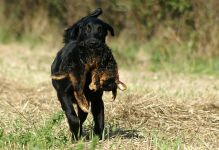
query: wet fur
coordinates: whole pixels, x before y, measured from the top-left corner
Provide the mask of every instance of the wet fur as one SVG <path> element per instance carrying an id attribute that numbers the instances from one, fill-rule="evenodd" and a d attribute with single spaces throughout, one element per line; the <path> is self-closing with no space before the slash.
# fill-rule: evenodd
<path id="1" fill-rule="evenodd" d="M 60 72 L 53 74 L 52 75 L 52 79 L 59 80 L 63 79 L 67 77 L 71 74 L 75 75 L 77 69 L 80 74 L 81 78 L 76 79 L 81 80 L 80 83 L 84 83 L 82 82 L 86 80 L 86 74 L 91 73 L 92 78 L 89 87 L 93 87 L 89 89 L 96 91 L 98 90 L 111 91 L 116 91 L 117 88 L 116 81 L 119 81 L 118 69 L 117 64 L 113 56 L 111 51 L 107 45 L 103 44 L 99 47 L 94 50 L 92 49 L 87 48 L 80 44 L 75 45 L 73 45 L 77 43 L 72 43 L 72 49 L 67 58 L 63 60 L 59 68 Z M 74 87 L 78 86 L 76 82 L 72 82 L 73 86 Z M 79 86 L 84 86 L 84 84 L 79 84 Z M 84 89 L 84 87 L 79 87 L 80 89 Z M 116 95 L 113 95 L 114 99 L 116 98 Z"/>
<path id="2" fill-rule="evenodd" d="M 88 15 L 84 17 L 78 21 L 66 30 L 64 36 L 64 41 L 65 45 L 57 54 L 52 64 L 51 69 L 51 74 L 54 75 L 61 72 L 67 73 L 69 77 L 58 80 L 52 78 L 52 83 L 57 93 L 58 100 L 59 100 L 62 108 L 66 115 L 70 129 L 72 133 L 72 139 L 78 140 L 82 132 L 82 124 L 86 119 L 88 113 L 83 111 L 81 107 L 79 107 L 77 99 L 77 94 L 78 92 L 79 96 L 84 95 L 84 97 L 78 99 L 82 99 L 85 97 L 87 101 L 87 105 L 91 105 L 91 111 L 93 115 L 94 123 L 94 133 L 98 135 L 101 139 L 104 127 L 104 106 L 102 97 L 103 93 L 102 89 L 94 91 L 90 90 L 89 87 L 92 78 L 92 74 L 91 72 L 93 65 L 89 66 L 83 64 L 90 64 L 91 59 L 86 58 L 93 58 L 93 57 L 88 49 L 79 48 L 80 44 L 86 44 L 83 42 L 92 38 L 82 36 L 85 31 L 79 29 L 88 23 L 95 24 L 93 23 L 98 23 L 103 25 L 103 34 L 98 37 L 99 41 L 103 44 L 105 44 L 105 38 L 107 35 L 107 30 L 110 31 L 111 35 L 114 35 L 113 28 L 109 25 L 100 20 L 94 20 L 102 13 L 102 9 L 98 9 Z M 76 103 L 78 108 L 78 112 L 76 113 L 71 103 Z M 103 64 L 109 62 L 107 61 L 103 61 Z M 95 50 L 91 53 L 95 54 Z M 106 55 L 105 58 L 109 57 Z"/>

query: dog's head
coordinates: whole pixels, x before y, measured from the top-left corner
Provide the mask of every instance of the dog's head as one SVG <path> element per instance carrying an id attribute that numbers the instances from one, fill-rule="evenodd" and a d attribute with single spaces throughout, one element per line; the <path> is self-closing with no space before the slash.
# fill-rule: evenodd
<path id="1" fill-rule="evenodd" d="M 64 37 L 64 42 L 67 43 L 71 40 L 74 40 L 80 42 L 78 43 L 83 43 L 84 46 L 92 48 L 96 48 L 100 46 L 101 43 L 105 43 L 106 35 L 107 37 L 107 32 L 110 31 L 111 35 L 114 36 L 114 29 L 108 24 L 101 20 L 97 18 L 102 12 L 103 11 L 99 8 L 87 16 L 81 19 L 72 26 L 70 28 L 66 29 Z"/>
<path id="2" fill-rule="evenodd" d="M 66 29 L 64 35 L 64 43 L 67 43 L 72 40 L 74 41 L 77 40 L 78 36 L 79 26 L 86 20 L 90 18 L 96 18 L 100 15 L 102 14 L 102 9 L 100 8 L 98 8 L 86 16 L 81 18 L 81 19 L 76 22 L 71 26 Z"/>
<path id="3" fill-rule="evenodd" d="M 100 46 L 102 44 L 100 43 L 105 43 L 105 41 L 108 31 L 110 31 L 111 35 L 114 36 L 114 31 L 112 27 L 108 24 L 99 19 L 95 18 L 90 18 L 86 20 L 79 26 L 78 31 L 78 39 L 77 39 L 80 44 L 80 42 L 87 47 L 92 48 L 96 48 Z"/>

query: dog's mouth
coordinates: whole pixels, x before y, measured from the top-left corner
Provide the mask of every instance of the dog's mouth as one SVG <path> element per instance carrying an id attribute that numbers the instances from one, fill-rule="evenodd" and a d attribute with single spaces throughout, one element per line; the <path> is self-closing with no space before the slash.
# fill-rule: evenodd
<path id="1" fill-rule="evenodd" d="M 90 40 L 85 40 L 84 42 L 85 46 L 92 49 L 96 48 L 101 47 L 101 41 L 100 41 L 97 39 L 88 39 Z"/>

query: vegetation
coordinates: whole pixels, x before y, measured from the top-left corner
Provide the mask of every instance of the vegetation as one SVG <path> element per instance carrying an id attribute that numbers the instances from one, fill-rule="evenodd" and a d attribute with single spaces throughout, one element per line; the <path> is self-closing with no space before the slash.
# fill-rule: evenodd
<path id="1" fill-rule="evenodd" d="M 218 90 L 219 81 L 216 77 L 219 73 L 219 25 L 219 1 L 215 0 L 206 1 L 202 0 L 112 0 L 108 1 L 90 0 L 81 1 L 71 0 L 37 0 L 33 1 L 27 0 L 18 1 L 12 0 L 0 0 L 0 101 L 0 149 L 110 149 L 153 149 L 157 150 L 176 149 L 218 149 L 219 129 L 219 106 L 218 101 L 219 97 Z M 104 12 L 101 18 L 112 24 L 116 32 L 116 37 L 108 37 L 108 42 L 119 64 L 120 79 L 128 85 L 128 90 L 124 92 L 119 92 L 116 101 L 110 103 L 111 93 L 105 93 L 104 97 L 106 112 L 106 124 L 103 141 L 99 141 L 92 132 L 93 124 L 91 114 L 86 121 L 84 134 L 79 142 L 72 143 L 70 139 L 70 133 L 64 116 L 54 90 L 51 85 L 50 78 L 50 65 L 57 52 L 62 46 L 62 34 L 64 29 L 89 12 L 98 7 L 102 7 Z"/>
<path id="2" fill-rule="evenodd" d="M 71 143 L 71 138 L 67 123 L 50 81 L 50 64 L 56 53 L 56 49 L 50 52 L 51 47 L 42 46 L 31 47 L 31 46 L 16 44 L 0 45 L 1 56 L 0 54 L 0 80 L 0 101 L 0 149 L 102 149 L 171 149 L 214 149 L 218 147 L 218 124 L 219 111 L 218 98 L 219 80 L 214 76 L 195 74 L 174 73 L 163 71 L 151 72 L 148 70 L 132 70 L 120 67 L 120 78 L 128 85 L 128 90 L 124 92 L 119 92 L 116 100 L 111 103 L 111 93 L 104 93 L 106 124 L 104 134 L 104 141 L 98 141 L 92 131 L 93 126 L 92 117 L 90 113 L 84 127 L 85 129 L 82 139 L 76 143 Z"/>
<path id="3" fill-rule="evenodd" d="M 219 54 L 219 42 L 218 38 L 219 34 L 219 21 L 218 17 L 219 11 L 217 0 L 212 0 L 207 3 L 203 0 L 186 0 L 182 1 L 174 0 L 146 0 L 122 1 L 113 0 L 105 2 L 93 0 L 84 2 L 68 0 L 63 1 L 59 0 L 40 0 L 34 1 L 24 0 L 19 2 L 12 0 L 2 0 L 0 3 L 0 41 L 4 43 L 12 41 L 17 41 L 34 44 L 41 43 L 57 43 L 55 40 L 61 41 L 61 37 L 63 30 L 84 15 L 98 7 L 102 7 L 104 11 L 102 18 L 114 26 L 118 38 L 114 41 L 116 58 L 124 58 L 122 64 L 128 65 L 133 64 L 138 65 L 138 63 L 152 63 L 150 69 L 154 71 L 167 68 L 173 71 L 197 72 L 208 73 L 218 72 L 219 68 L 219 64 L 218 60 Z M 145 54 L 149 58 L 139 61 L 138 52 Z M 129 45 L 125 44 L 129 41 Z"/>

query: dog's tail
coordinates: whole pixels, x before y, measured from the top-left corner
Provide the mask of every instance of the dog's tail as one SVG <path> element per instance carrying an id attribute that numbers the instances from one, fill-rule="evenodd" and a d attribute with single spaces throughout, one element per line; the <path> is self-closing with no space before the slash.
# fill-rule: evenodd
<path id="1" fill-rule="evenodd" d="M 57 80 L 61 80 L 68 77 L 70 75 L 67 73 L 58 72 L 51 75 L 51 77 L 52 79 Z"/>

